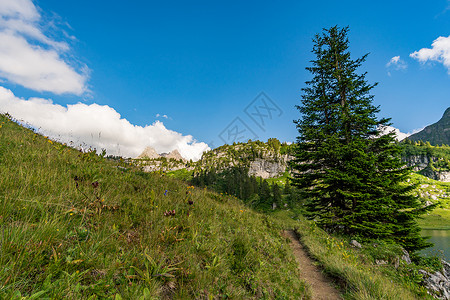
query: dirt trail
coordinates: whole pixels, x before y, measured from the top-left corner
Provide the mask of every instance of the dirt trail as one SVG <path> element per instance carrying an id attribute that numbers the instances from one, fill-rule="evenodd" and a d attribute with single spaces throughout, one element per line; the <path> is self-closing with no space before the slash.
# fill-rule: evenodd
<path id="1" fill-rule="evenodd" d="M 313 264 L 313 260 L 309 257 L 293 231 L 284 231 L 283 234 L 291 240 L 291 246 L 293 249 L 294 254 L 298 262 L 300 271 L 300 278 L 306 281 L 306 283 L 310 285 L 313 300 L 333 300 L 342 299 L 339 292 L 334 288 L 330 279 L 326 278 L 317 266 Z"/>

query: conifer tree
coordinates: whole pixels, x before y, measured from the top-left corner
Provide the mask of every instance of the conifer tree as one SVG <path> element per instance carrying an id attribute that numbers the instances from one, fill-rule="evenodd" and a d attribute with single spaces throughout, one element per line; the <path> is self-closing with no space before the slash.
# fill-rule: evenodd
<path id="1" fill-rule="evenodd" d="M 272 192 L 272 200 L 274 204 L 278 207 L 281 207 L 282 203 L 282 198 L 281 191 L 278 185 L 279 184 L 273 183 L 271 188 Z"/>
<path id="2" fill-rule="evenodd" d="M 258 206 L 262 208 L 267 209 L 272 206 L 272 199 L 271 190 L 269 185 L 266 180 L 260 179 L 259 191 L 258 196 L 259 194 L 259 201 Z"/>
<path id="3" fill-rule="evenodd" d="M 404 167 L 400 159 L 400 150 L 395 141 L 393 133 L 381 135 L 382 128 L 390 124 L 388 119 L 378 119 L 379 108 L 372 104 L 373 98 L 370 92 L 376 84 L 369 84 L 366 79 L 366 73 L 357 73 L 358 69 L 366 59 L 367 54 L 355 60 L 351 59 L 349 50 L 348 27 L 342 28 L 335 26 L 316 35 L 314 39 L 312 66 L 305 68 L 312 74 L 312 78 L 302 90 L 301 105 L 296 106 L 302 117 L 294 122 L 299 132 L 294 159 L 291 166 L 294 171 L 293 184 L 301 190 L 302 196 L 308 199 L 307 207 L 310 217 L 315 219 L 325 229 L 368 238 L 378 238 L 392 240 L 413 251 L 430 246 L 419 234 L 420 229 L 415 220 L 417 216 L 432 208 L 426 208 L 410 193 L 415 187 L 404 183 L 412 170 Z"/>

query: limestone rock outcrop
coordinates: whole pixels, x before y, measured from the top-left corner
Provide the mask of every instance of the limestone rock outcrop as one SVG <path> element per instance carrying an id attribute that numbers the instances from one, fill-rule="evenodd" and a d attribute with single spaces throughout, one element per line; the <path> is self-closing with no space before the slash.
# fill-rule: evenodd
<path id="1" fill-rule="evenodd" d="M 166 158 L 167 159 L 172 159 L 185 161 L 185 160 L 181 155 L 177 149 L 174 150 L 167 154 L 162 154 L 161 156 Z"/>
<path id="2" fill-rule="evenodd" d="M 446 170 L 437 170 L 432 168 L 431 165 L 432 163 L 436 163 L 439 159 L 435 157 L 430 157 L 426 155 L 416 155 L 412 156 L 404 157 L 402 159 L 408 167 L 412 167 L 414 171 L 419 172 L 423 175 L 432 179 L 444 182 L 450 182 L 450 171 Z"/>
<path id="3" fill-rule="evenodd" d="M 431 273 L 424 270 L 418 270 L 423 276 L 424 283 L 430 294 L 431 294 L 437 299 L 450 300 L 450 263 L 446 262 L 447 261 L 442 260 L 443 269 L 434 273 Z"/>
<path id="4" fill-rule="evenodd" d="M 160 157 L 160 156 L 156 151 L 155 149 L 149 146 L 144 149 L 144 151 L 136 158 L 141 159 L 145 159 L 143 158 L 151 159 L 155 159 Z"/>

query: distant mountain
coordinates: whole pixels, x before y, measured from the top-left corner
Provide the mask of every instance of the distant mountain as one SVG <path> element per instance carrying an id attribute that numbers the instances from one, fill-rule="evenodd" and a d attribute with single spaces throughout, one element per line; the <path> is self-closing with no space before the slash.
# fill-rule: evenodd
<path id="1" fill-rule="evenodd" d="M 433 124 L 426 127 L 421 131 L 408 137 L 409 140 L 415 141 L 419 141 L 428 142 L 432 145 L 440 145 L 445 144 L 450 145 L 450 107 L 445 110 L 443 117 L 437 122 Z"/>
<path id="2" fill-rule="evenodd" d="M 174 160 L 186 162 L 186 159 L 182 157 L 178 150 L 176 150 L 176 149 L 169 153 L 164 153 L 158 154 L 154 148 L 147 146 L 144 150 L 137 158 L 138 159 L 156 159 L 165 158 L 168 160 L 172 159 Z"/>
<path id="3" fill-rule="evenodd" d="M 178 150 L 177 151 L 176 149 L 171 152 L 167 154 L 167 153 L 160 154 L 162 155 L 161 156 L 166 158 L 167 159 L 172 159 L 176 160 L 187 161 L 181 155 Z"/>
<path id="4" fill-rule="evenodd" d="M 154 148 L 147 146 L 144 150 L 137 158 L 140 159 L 146 158 L 149 159 L 155 159 L 160 157 L 160 155 L 156 152 Z"/>

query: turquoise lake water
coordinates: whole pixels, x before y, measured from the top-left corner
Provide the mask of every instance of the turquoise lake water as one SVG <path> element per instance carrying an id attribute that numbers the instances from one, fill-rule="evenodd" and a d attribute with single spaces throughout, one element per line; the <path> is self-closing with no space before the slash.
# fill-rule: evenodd
<path id="1" fill-rule="evenodd" d="M 450 262 L 450 230 L 422 230 L 422 236 L 430 236 L 429 241 L 435 244 L 434 247 L 429 248 L 422 251 L 423 253 L 428 254 L 437 254 L 443 257 L 446 261 Z"/>

